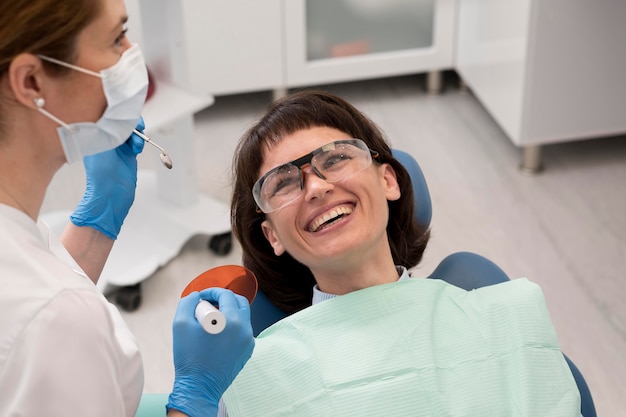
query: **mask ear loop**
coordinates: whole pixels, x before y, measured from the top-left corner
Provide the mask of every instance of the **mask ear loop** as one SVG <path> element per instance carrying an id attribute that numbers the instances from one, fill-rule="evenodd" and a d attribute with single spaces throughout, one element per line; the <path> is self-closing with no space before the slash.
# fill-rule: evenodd
<path id="1" fill-rule="evenodd" d="M 44 55 L 38 55 L 39 58 L 46 61 L 71 69 L 90 75 L 100 78 L 102 78 L 101 74 L 97 72 L 86 69 L 81 67 L 58 60 L 54 58 L 48 57 Z"/>
<path id="2" fill-rule="evenodd" d="M 43 114 L 60 125 L 66 128 L 71 129 L 71 127 L 57 117 L 53 115 L 49 112 L 43 108 L 45 104 L 45 99 L 41 97 L 39 97 L 34 99 L 34 103 L 36 106 L 39 112 Z"/>

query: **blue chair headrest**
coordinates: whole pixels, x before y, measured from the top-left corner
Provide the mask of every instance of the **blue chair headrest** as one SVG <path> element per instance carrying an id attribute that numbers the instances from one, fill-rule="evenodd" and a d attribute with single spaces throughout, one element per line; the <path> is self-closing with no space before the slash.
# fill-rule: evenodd
<path id="1" fill-rule="evenodd" d="M 415 203 L 415 215 L 417 222 L 427 229 L 429 228 L 432 217 L 432 205 L 430 196 L 423 172 L 415 159 L 409 153 L 396 149 L 392 149 L 393 156 L 403 165 L 410 175 L 413 186 Z"/>

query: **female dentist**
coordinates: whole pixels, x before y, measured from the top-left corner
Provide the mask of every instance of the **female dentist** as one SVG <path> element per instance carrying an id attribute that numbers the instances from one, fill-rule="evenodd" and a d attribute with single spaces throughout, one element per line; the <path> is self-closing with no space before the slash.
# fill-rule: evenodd
<path id="1" fill-rule="evenodd" d="M 136 155 L 143 150 L 143 140 L 130 133 L 144 128 L 140 115 L 147 92 L 147 73 L 140 50 L 125 37 L 126 12 L 123 0 L 13 0 L 0 3 L 0 231 L 0 375 L 0 416 L 134 416 L 143 390 L 143 369 L 137 345 L 118 312 L 94 286 L 134 199 L 137 169 Z M 246 299 L 227 290 L 214 288 L 191 294 L 180 301 L 173 324 L 175 380 L 167 407 L 168 415 L 211 416 L 217 413 L 218 400 L 253 352 L 254 343 Z M 45 193 L 56 171 L 64 164 L 83 160 L 87 179 L 86 192 L 60 239 L 55 238 L 38 218 Z M 228 320 L 228 327 L 218 335 L 207 334 L 193 316 L 200 298 L 218 304 Z"/>

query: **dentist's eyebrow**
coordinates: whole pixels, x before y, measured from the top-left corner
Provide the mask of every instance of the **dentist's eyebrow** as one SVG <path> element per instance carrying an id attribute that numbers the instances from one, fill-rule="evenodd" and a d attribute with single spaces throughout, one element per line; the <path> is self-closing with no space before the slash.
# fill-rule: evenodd
<path id="1" fill-rule="evenodd" d="M 129 18 L 128 15 L 125 15 L 120 18 L 119 24 L 115 25 L 116 26 L 112 29 L 111 33 L 115 34 L 120 31 L 119 30 L 120 26 L 123 27 L 127 23 Z"/>

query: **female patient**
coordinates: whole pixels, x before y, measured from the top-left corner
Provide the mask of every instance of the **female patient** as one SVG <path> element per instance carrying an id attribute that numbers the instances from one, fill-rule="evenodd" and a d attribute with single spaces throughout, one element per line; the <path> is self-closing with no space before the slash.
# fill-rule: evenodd
<path id="1" fill-rule="evenodd" d="M 388 143 L 376 125 L 344 99 L 322 91 L 302 91 L 271 104 L 265 115 L 241 138 L 234 159 L 234 185 L 231 212 L 234 233 L 243 247 L 243 263 L 257 275 L 261 288 L 278 307 L 293 314 L 259 335 L 253 356 L 224 397 L 230 415 L 361 415 L 579 415 L 578 391 L 559 348 L 539 288 L 526 280 L 518 280 L 469 293 L 438 280 L 412 279 L 408 271 L 420 262 L 429 236 L 414 220 L 412 186 L 407 171 L 393 157 Z"/>

